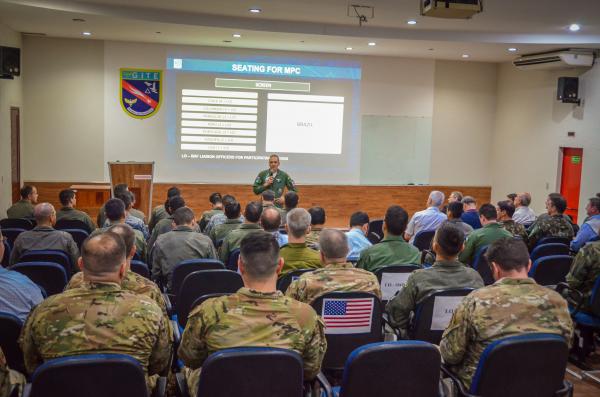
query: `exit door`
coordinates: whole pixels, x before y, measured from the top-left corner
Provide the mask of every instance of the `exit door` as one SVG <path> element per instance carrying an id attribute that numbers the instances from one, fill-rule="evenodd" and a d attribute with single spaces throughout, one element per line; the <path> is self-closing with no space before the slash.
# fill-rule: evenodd
<path id="1" fill-rule="evenodd" d="M 567 202 L 567 207 L 566 214 L 571 216 L 574 221 L 577 223 L 581 176 L 583 160 L 583 149 L 579 148 L 562 148 L 563 154 L 562 159 L 561 182 L 560 192 L 565 198 Z"/>

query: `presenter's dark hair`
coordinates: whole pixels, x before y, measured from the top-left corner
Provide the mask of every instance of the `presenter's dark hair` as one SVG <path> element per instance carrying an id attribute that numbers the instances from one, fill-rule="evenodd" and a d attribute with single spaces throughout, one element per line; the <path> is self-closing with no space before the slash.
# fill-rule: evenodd
<path id="1" fill-rule="evenodd" d="M 358 211 L 354 213 L 353 213 L 350 218 L 350 227 L 361 226 L 361 227 L 365 224 L 369 224 L 369 217 L 367 213 L 362 211 Z"/>
<path id="2" fill-rule="evenodd" d="M 59 194 L 59 199 L 61 203 L 63 206 L 67 206 L 69 204 L 70 200 L 74 198 L 76 194 L 74 190 L 70 189 L 63 189 Z"/>
<path id="3" fill-rule="evenodd" d="M 402 207 L 394 205 L 396 206 L 390 206 L 387 210 L 384 219 L 386 227 L 389 233 L 395 236 L 401 236 L 406 229 L 408 222 L 408 214 Z"/>
<path id="4" fill-rule="evenodd" d="M 464 232 L 455 225 L 446 221 L 442 226 L 438 228 L 435 234 L 434 240 L 438 245 L 445 256 L 456 256 L 461 251 L 465 237 Z"/>
<path id="5" fill-rule="evenodd" d="M 293 209 L 297 207 L 299 201 L 299 197 L 297 193 L 293 191 L 290 191 L 285 194 L 284 199 L 285 208 L 288 209 Z"/>
<path id="6" fill-rule="evenodd" d="M 489 203 L 487 203 L 482 205 L 479 209 L 478 213 L 486 219 L 489 220 L 493 220 L 497 219 L 497 212 L 495 206 Z"/>
<path id="7" fill-rule="evenodd" d="M 506 214 L 510 217 L 512 217 L 515 211 L 515 208 L 513 203 L 509 200 L 498 201 L 497 205 L 500 210 L 506 212 Z"/>
<path id="8" fill-rule="evenodd" d="M 311 216 L 311 225 L 317 225 L 324 224 L 326 219 L 325 220 L 326 216 L 325 211 L 322 207 L 314 206 L 316 207 L 311 207 L 308 211 Z"/>
<path id="9" fill-rule="evenodd" d="M 247 221 L 254 223 L 258 222 L 262 213 L 262 205 L 261 203 L 252 201 L 252 202 L 247 203 L 247 204 L 244 211 L 244 215 Z"/>

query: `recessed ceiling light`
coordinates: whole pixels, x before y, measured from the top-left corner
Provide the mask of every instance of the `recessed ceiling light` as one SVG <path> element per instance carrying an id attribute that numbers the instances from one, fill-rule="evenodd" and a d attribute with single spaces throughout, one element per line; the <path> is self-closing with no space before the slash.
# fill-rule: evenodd
<path id="1" fill-rule="evenodd" d="M 85 19 L 79 18 L 73 18 L 72 21 L 75 22 L 85 22 Z"/>
<path id="2" fill-rule="evenodd" d="M 466 58 L 465 59 L 470 57 L 470 55 L 468 54 L 462 54 L 462 58 Z"/>
<path id="3" fill-rule="evenodd" d="M 374 42 L 369 42 L 368 45 L 371 46 L 376 46 L 376 43 Z"/>
<path id="4" fill-rule="evenodd" d="M 515 52 L 519 49 L 512 47 L 507 49 L 509 50 L 507 51 L 511 52 Z"/>
<path id="5" fill-rule="evenodd" d="M 93 33 L 89 32 L 85 31 L 87 32 L 82 32 L 82 35 L 87 36 L 91 36 L 91 34 Z"/>
<path id="6" fill-rule="evenodd" d="M 248 11 L 251 13 L 261 13 L 262 10 L 259 8 L 250 8 Z"/>
<path id="7" fill-rule="evenodd" d="M 417 21 L 415 20 L 411 20 L 413 19 L 409 20 L 408 19 L 407 24 L 412 25 L 416 25 L 417 23 Z"/>
<path id="8" fill-rule="evenodd" d="M 569 26 L 569 30 L 573 32 L 579 31 L 580 29 L 580 25 L 574 23 Z"/>
<path id="9" fill-rule="evenodd" d="M 241 38 L 241 34 L 235 33 L 232 35 L 232 37 L 237 38 Z"/>
<path id="10" fill-rule="evenodd" d="M 347 47 L 345 49 L 348 51 L 350 51 L 354 48 L 350 47 Z"/>

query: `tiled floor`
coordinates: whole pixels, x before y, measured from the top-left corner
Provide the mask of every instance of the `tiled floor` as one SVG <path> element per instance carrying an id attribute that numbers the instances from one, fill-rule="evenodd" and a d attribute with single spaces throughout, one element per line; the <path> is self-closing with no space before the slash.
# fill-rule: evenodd
<path id="1" fill-rule="evenodd" d="M 573 383 L 574 387 L 574 397 L 600 397 L 600 383 L 595 382 L 589 378 L 584 380 L 580 380 L 568 374 L 566 379 Z M 588 358 L 587 361 L 594 369 L 600 370 L 600 351 L 597 351 L 596 354 Z M 581 371 L 575 366 L 569 363 L 569 368 L 577 372 Z M 595 375 L 600 378 L 600 371 Z"/>

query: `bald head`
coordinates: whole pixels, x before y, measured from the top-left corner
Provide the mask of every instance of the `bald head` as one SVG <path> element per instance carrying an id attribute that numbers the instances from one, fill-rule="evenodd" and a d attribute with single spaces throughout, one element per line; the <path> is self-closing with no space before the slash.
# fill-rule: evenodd
<path id="1" fill-rule="evenodd" d="M 345 233 L 339 230 L 333 229 L 323 229 L 319 236 L 319 242 L 320 250 L 326 262 L 334 262 L 345 261 L 347 255 L 349 251 L 348 241 Z"/>
<path id="2" fill-rule="evenodd" d="M 52 226 L 56 221 L 56 213 L 55 209 L 52 204 L 45 202 L 36 205 L 34 209 L 34 217 L 39 227 L 40 226 Z"/>
<path id="3" fill-rule="evenodd" d="M 81 253 L 82 268 L 84 275 L 93 278 L 112 276 L 117 275 L 122 267 L 124 268 L 126 261 L 126 247 L 122 238 L 118 235 L 108 231 L 85 240 L 82 246 Z"/>
<path id="4" fill-rule="evenodd" d="M 278 230 L 280 226 L 281 222 L 281 216 L 278 210 L 273 207 L 268 207 L 263 209 L 260 220 L 260 223 L 263 229 L 268 232 L 274 232 Z"/>

